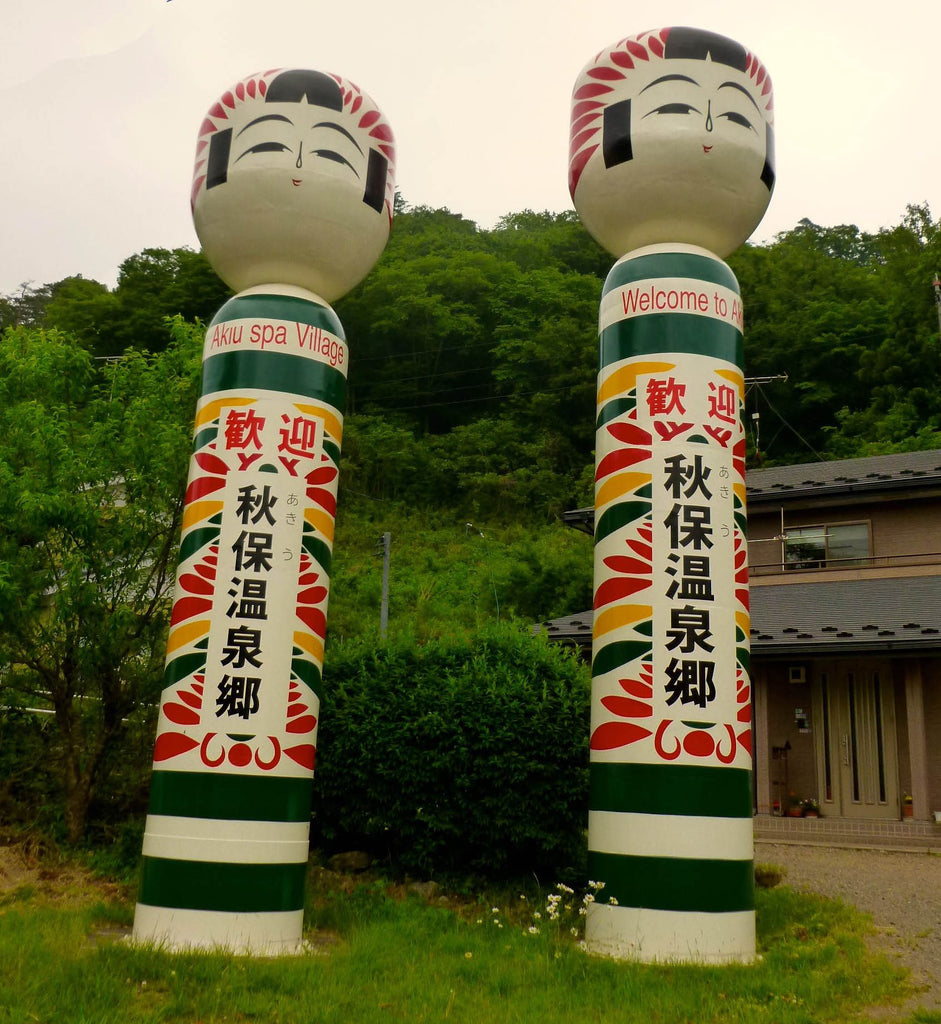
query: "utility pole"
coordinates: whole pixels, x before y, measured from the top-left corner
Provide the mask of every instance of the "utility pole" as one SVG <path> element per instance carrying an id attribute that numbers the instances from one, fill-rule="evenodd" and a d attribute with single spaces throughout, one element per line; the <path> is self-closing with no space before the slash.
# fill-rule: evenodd
<path id="1" fill-rule="evenodd" d="M 937 271 L 936 272 L 933 282 L 933 286 L 938 309 L 939 331 L 939 337 L 941 337 L 941 277 Z"/>
<path id="2" fill-rule="evenodd" d="M 500 622 L 500 606 L 490 556 L 489 544 L 488 544 L 484 533 L 476 527 L 473 523 L 467 522 L 465 525 L 465 536 L 472 530 L 479 535 L 484 542 L 485 550 L 490 578 L 492 591 L 495 603 L 497 621 Z"/>
<path id="3" fill-rule="evenodd" d="M 383 559 L 381 604 L 380 619 L 380 633 L 382 638 L 386 638 L 388 622 L 389 598 L 390 553 L 391 533 L 384 532 L 377 547 L 381 544 Z"/>

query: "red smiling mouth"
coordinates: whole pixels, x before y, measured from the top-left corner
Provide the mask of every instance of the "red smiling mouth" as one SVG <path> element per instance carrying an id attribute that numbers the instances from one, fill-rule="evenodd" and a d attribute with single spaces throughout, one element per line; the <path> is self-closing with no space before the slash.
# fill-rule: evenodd
<path id="1" fill-rule="evenodd" d="M 294 186 L 298 186 L 302 183 L 302 179 L 300 179 L 292 178 L 292 183 Z"/>
<path id="2" fill-rule="evenodd" d="M 713 146 L 707 146 L 703 145 L 703 152 L 707 154 L 712 150 Z"/>

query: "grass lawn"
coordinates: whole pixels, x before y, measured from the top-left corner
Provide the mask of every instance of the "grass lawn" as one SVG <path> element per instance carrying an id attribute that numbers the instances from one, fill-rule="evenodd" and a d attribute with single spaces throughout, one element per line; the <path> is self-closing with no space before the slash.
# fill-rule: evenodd
<path id="1" fill-rule="evenodd" d="M 867 1007 L 898 1004 L 909 991 L 901 972 L 865 948 L 869 920 L 849 907 L 781 887 L 757 891 L 760 962 L 748 967 L 647 966 L 612 962 L 585 955 L 570 932 L 571 921 L 548 923 L 544 892 L 485 894 L 479 898 L 449 897 L 427 903 L 379 880 L 361 883 L 312 868 L 308 916 L 310 953 L 292 958 L 257 960 L 214 954 L 169 954 L 123 942 L 133 914 L 133 892 L 96 904 L 94 885 L 63 900 L 26 885 L 0 896 L 0 1022 L 99 1024 L 247 1022 L 310 1024 L 447 1021 L 472 1024 L 608 1022 L 649 1024 L 850 1021 Z M 916 1014 L 911 1024 L 939 1018 Z"/>

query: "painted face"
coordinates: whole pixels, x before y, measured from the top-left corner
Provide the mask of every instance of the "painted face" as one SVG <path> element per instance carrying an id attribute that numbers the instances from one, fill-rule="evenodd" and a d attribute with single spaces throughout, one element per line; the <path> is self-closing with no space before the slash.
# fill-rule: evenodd
<path id="1" fill-rule="evenodd" d="M 569 187 L 581 220 L 594 237 L 618 257 L 647 243 L 678 242 L 700 245 L 723 257 L 747 239 L 766 210 L 774 183 L 771 83 L 761 64 L 736 42 L 696 29 L 670 28 L 627 39 L 604 51 L 579 74 L 573 96 Z"/>
<path id="2" fill-rule="evenodd" d="M 391 129 L 374 103 L 351 82 L 319 71 L 269 71 L 243 80 L 214 106 L 201 127 L 191 201 L 196 230 L 208 258 L 219 275 L 236 290 L 264 284 L 290 284 L 305 288 L 329 302 L 345 294 L 369 272 L 386 244 L 392 220 L 394 145 Z"/>

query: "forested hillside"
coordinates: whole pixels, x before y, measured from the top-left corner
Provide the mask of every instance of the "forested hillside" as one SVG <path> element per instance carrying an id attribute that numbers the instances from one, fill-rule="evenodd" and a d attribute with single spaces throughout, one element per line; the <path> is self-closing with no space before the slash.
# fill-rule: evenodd
<path id="1" fill-rule="evenodd" d="M 448 210 L 410 209 L 401 201 L 391 240 L 378 266 L 355 291 L 337 304 L 352 350 L 345 459 L 349 486 L 368 496 L 441 507 L 538 514 L 550 521 L 561 508 L 589 500 L 597 309 L 601 285 L 612 260 L 582 229 L 574 213 L 516 213 L 486 231 Z M 741 284 L 746 314 L 746 376 L 783 378 L 750 386 L 746 417 L 759 412 L 757 437 L 752 433 L 751 463 L 774 464 L 934 445 L 941 426 L 941 365 L 938 312 L 932 281 L 941 265 L 941 230 L 925 206 L 910 206 L 899 225 L 869 235 L 852 226 L 820 227 L 805 220 L 767 246 L 743 246 L 729 260 Z M 208 321 L 229 293 L 199 253 L 180 249 L 144 251 L 124 261 L 114 290 L 79 276 L 0 297 L 0 327 L 18 324 L 63 330 L 95 356 L 115 356 L 129 347 L 159 352 L 171 338 L 164 317 Z"/>
<path id="2" fill-rule="evenodd" d="M 592 502 L 596 324 L 601 286 L 612 261 L 583 230 L 574 213 L 515 213 L 487 231 L 448 209 L 410 208 L 400 198 L 391 241 L 377 267 L 356 290 L 337 304 L 351 348 L 331 626 L 332 636 L 352 636 L 377 625 L 381 565 L 374 546 L 382 532 L 393 533 L 392 626 L 422 636 L 467 629 L 498 615 L 535 619 L 577 610 L 589 604 L 589 558 L 586 540 L 559 525 L 559 512 Z M 899 225 L 869 235 L 852 226 L 820 227 L 805 220 L 767 246 L 743 246 L 729 260 L 741 283 L 746 315 L 747 410 L 750 465 L 766 465 L 941 446 L 941 366 L 938 307 L 932 281 L 941 265 L 941 229 L 926 207 L 910 206 Z M 114 290 L 78 276 L 0 297 L 0 327 L 59 332 L 91 357 L 83 373 L 104 377 L 106 360 L 129 350 L 160 356 L 175 337 L 196 372 L 200 321 L 207 322 L 230 293 L 199 252 L 153 249 L 124 261 Z M 185 435 L 192 408 L 167 401 L 166 414 Z M 56 355 L 44 372 L 38 348 L 29 375 L 60 374 Z M 7 375 L 19 373 L 12 355 Z"/>
<path id="3" fill-rule="evenodd" d="M 351 349 L 348 410 L 343 447 L 332 635 L 356 635 L 361 605 L 378 603 L 379 564 L 374 545 L 381 532 L 393 533 L 392 621 L 420 635 L 473 626 L 496 613 L 534 618 L 565 613 L 588 603 L 587 542 L 559 525 L 559 512 L 592 502 L 596 328 L 600 291 L 613 260 L 585 232 L 574 213 L 515 213 L 487 231 L 448 209 L 410 208 L 399 197 L 392 238 L 376 269 L 337 306 Z M 910 206 L 899 224 L 871 235 L 851 226 L 820 227 L 805 220 L 767 245 L 741 247 L 729 260 L 741 283 L 745 310 L 749 466 L 770 465 L 941 446 L 941 356 L 939 308 L 932 282 L 941 266 L 941 228 L 925 206 Z M 60 332 L 91 357 L 87 373 L 104 375 L 105 359 L 129 350 L 160 355 L 175 336 L 196 367 L 199 331 L 230 294 L 199 252 L 152 249 L 124 261 L 114 290 L 78 276 L 0 297 L 0 327 Z M 185 434 L 192 408 L 167 402 L 166 413 Z M 442 552 L 454 556 L 441 569 Z"/>

